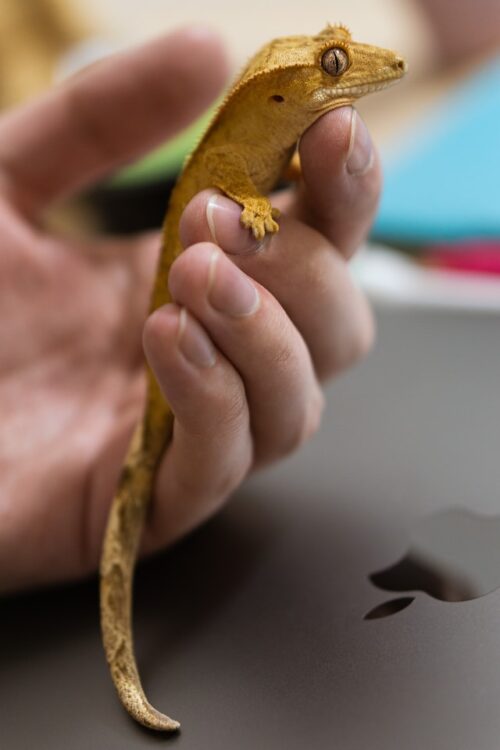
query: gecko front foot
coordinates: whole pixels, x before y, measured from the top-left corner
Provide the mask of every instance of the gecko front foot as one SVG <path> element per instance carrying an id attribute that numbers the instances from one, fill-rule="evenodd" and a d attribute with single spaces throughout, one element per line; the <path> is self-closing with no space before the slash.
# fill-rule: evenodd
<path id="1" fill-rule="evenodd" d="M 279 224 L 274 220 L 279 217 L 280 213 L 278 209 L 272 207 L 268 199 L 263 196 L 258 198 L 252 198 L 246 201 L 240 219 L 242 225 L 251 230 L 257 240 L 262 240 L 266 233 L 276 233 L 279 229 Z"/>

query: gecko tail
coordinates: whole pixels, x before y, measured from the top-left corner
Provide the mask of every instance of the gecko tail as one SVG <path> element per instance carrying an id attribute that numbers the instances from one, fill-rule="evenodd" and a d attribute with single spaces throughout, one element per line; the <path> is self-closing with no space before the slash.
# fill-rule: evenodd
<path id="1" fill-rule="evenodd" d="M 123 665 L 125 670 L 120 669 L 118 665 L 110 665 L 113 678 L 119 697 L 124 707 L 133 719 L 149 729 L 164 732 L 174 732 L 180 730 L 180 723 L 154 708 L 147 699 L 142 688 L 136 667 L 133 653 L 127 663 Z"/>
<path id="2" fill-rule="evenodd" d="M 153 730 L 167 732 L 179 731 L 180 723 L 154 708 L 147 699 L 142 687 L 138 672 L 131 642 L 123 638 L 117 650 L 109 651 L 105 644 L 106 655 L 109 663 L 111 673 L 120 701 L 131 717 L 144 726 Z"/>
<path id="3" fill-rule="evenodd" d="M 104 540 L 101 567 L 100 595 L 101 625 L 104 649 L 114 684 L 123 705 L 130 715 L 142 725 L 154 730 L 171 732 L 179 729 L 179 723 L 155 709 L 147 700 L 142 687 L 135 659 L 132 630 L 132 590 L 134 566 L 151 497 L 155 471 L 144 459 L 141 449 L 141 430 L 137 429 L 129 453 L 110 512 Z"/>

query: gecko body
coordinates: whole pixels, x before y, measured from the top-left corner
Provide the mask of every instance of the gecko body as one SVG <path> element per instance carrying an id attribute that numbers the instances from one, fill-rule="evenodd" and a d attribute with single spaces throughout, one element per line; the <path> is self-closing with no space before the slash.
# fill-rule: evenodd
<path id="1" fill-rule="evenodd" d="M 353 41 L 348 30 L 342 26 L 328 26 L 317 35 L 280 38 L 264 46 L 251 60 L 230 91 L 199 144 L 188 160 L 172 194 L 164 224 L 162 249 L 152 296 L 151 311 L 172 301 L 168 289 L 169 270 L 182 249 L 179 237 L 179 221 L 184 208 L 199 191 L 209 187 L 217 188 L 242 206 L 241 222 L 259 239 L 278 230 L 278 214 L 266 196 L 277 183 L 291 159 L 300 136 L 321 115 L 334 108 L 351 104 L 361 96 L 380 89 L 399 79 L 406 70 L 406 63 L 394 52 Z M 142 688 L 134 656 L 131 621 L 133 572 L 146 515 L 150 505 L 156 470 L 172 436 L 173 414 L 150 370 L 144 417 L 135 432 L 126 458 L 108 520 L 101 563 L 101 622 L 104 646 L 112 677 L 123 705 L 138 722 L 152 729 L 171 731 L 179 729 L 179 723 L 156 710 L 147 700 Z"/>

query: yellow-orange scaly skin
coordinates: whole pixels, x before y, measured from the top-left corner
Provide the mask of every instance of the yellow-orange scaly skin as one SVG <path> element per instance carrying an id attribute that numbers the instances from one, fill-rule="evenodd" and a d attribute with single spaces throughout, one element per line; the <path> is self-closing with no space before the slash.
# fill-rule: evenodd
<path id="1" fill-rule="evenodd" d="M 343 26 L 329 26 L 316 36 L 300 36 L 277 39 L 264 46 L 250 62 L 229 93 L 203 138 L 187 162 L 172 194 L 164 225 L 163 246 L 152 297 L 151 311 L 169 302 L 168 277 L 171 265 L 182 250 L 178 230 L 180 216 L 191 198 L 203 188 L 216 187 L 242 206 L 241 224 L 252 230 L 256 238 L 278 231 L 277 214 L 266 196 L 276 184 L 287 166 L 302 133 L 320 116 L 331 109 L 352 103 L 358 97 L 384 87 L 402 76 L 407 67 L 402 59 L 390 51 L 354 42 Z M 112 677 L 123 705 L 138 722 L 153 729 L 171 731 L 179 728 L 179 724 L 152 707 L 144 695 L 134 657 L 131 622 L 133 572 L 146 514 L 150 504 L 156 470 L 172 435 L 173 415 L 150 371 L 144 416 L 133 437 L 111 509 L 104 542 L 101 566 L 101 621 L 104 646 Z M 329 75 L 321 66 L 323 54 L 329 48 L 341 48 L 348 54 L 349 66 L 341 75 Z"/>

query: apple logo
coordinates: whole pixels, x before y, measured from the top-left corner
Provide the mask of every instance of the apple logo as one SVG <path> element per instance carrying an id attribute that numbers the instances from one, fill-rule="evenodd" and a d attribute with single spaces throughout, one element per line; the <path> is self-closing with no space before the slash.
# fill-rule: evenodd
<path id="1" fill-rule="evenodd" d="M 430 515 L 420 522 L 412 535 L 408 552 L 397 563 L 368 576 L 373 584 L 384 591 L 407 592 L 422 591 L 438 600 L 452 602 L 466 601 L 486 595 L 500 586 L 500 517 L 482 516 L 464 509 L 456 508 Z M 368 620 L 385 617 L 405 609 L 414 601 L 415 596 L 405 596 L 389 600 L 375 607 L 363 617 Z"/>

